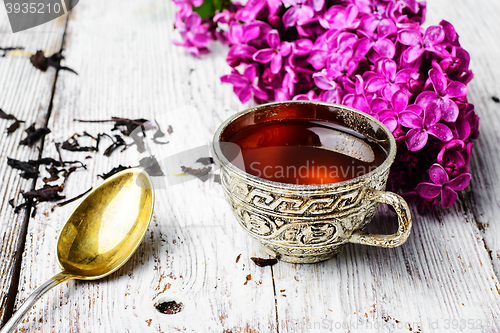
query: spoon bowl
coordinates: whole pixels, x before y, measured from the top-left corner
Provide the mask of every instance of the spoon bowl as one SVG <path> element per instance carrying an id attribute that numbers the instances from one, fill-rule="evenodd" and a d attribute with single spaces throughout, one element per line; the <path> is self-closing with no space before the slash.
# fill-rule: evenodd
<path id="1" fill-rule="evenodd" d="M 44 293 L 56 285 L 70 279 L 93 280 L 102 278 L 114 272 L 126 263 L 139 246 L 147 230 L 152 216 L 154 203 L 154 191 L 150 177 L 144 170 L 133 168 L 119 172 L 107 179 L 87 195 L 74 210 L 67 220 L 60 233 L 57 245 L 57 258 L 62 271 L 50 279 L 35 290 L 0 331 L 0 333 L 14 332 L 20 319 Z"/>
<path id="2" fill-rule="evenodd" d="M 72 213 L 61 231 L 57 245 L 57 255 L 60 266 L 65 272 L 76 275 L 79 279 L 90 280 L 99 279 L 117 270 L 129 259 L 141 242 L 147 230 L 153 211 L 153 192 L 150 178 L 145 172 L 139 169 L 128 169 L 111 177 L 89 194 Z"/>

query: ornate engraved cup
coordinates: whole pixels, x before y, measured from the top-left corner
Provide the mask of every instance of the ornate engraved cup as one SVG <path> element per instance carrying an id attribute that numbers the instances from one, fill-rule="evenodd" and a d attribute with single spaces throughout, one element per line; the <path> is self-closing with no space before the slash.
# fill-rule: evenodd
<path id="1" fill-rule="evenodd" d="M 215 156 L 220 164 L 222 185 L 225 197 L 230 205 L 237 220 L 246 231 L 260 242 L 266 252 L 284 261 L 295 263 L 312 263 L 329 259 L 340 251 L 346 243 L 354 243 L 391 248 L 403 244 L 409 236 L 411 227 L 411 218 L 407 203 L 397 194 L 384 191 L 388 177 L 390 167 L 396 155 L 396 143 L 391 133 L 381 122 L 366 114 L 348 107 L 320 102 L 302 101 L 288 101 L 261 105 L 234 115 L 221 124 L 215 134 L 213 146 Z M 298 119 L 327 121 L 342 125 L 359 133 L 379 144 L 387 153 L 385 161 L 374 170 L 356 178 L 336 183 L 317 185 L 299 185 L 274 182 L 251 175 L 231 163 L 224 148 L 225 144 L 234 133 L 248 126 L 282 119 Z M 370 222 L 377 210 L 379 203 L 385 203 L 393 206 L 398 216 L 399 230 L 393 235 L 379 235 L 366 233 L 361 230 Z"/>

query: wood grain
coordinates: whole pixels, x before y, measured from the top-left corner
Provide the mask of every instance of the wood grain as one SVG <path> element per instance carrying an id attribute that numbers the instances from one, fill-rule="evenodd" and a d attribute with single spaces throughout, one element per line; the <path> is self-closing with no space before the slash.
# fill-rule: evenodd
<path id="1" fill-rule="evenodd" d="M 428 7 L 426 25 L 437 25 L 443 18 L 452 23 L 460 36 L 461 45 L 471 54 L 471 66 L 476 76 L 469 86 L 469 101 L 474 104 L 481 119 L 481 137 L 475 144 L 471 169 L 473 177 L 469 190 L 453 208 L 423 215 L 413 211 L 414 228 L 408 242 L 397 249 L 380 249 L 350 245 L 335 258 L 327 262 L 311 266 L 281 264 L 273 267 L 278 300 L 279 332 L 326 332 L 331 331 L 360 332 L 372 331 L 395 332 L 434 332 L 459 331 L 497 332 L 499 314 L 499 284 L 495 271 L 499 270 L 498 215 L 498 161 L 500 141 L 497 129 L 500 125 L 498 114 L 500 106 L 491 99 L 492 95 L 500 95 L 498 79 L 500 71 L 495 64 L 500 55 L 497 36 L 500 28 L 496 14 L 500 12 L 498 2 L 482 1 L 480 5 L 473 5 L 469 1 L 427 1 Z M 396 216 L 384 208 L 369 228 L 374 232 L 394 232 L 386 224 L 396 225 Z M 493 266 L 489 256 L 493 256 Z"/>
<path id="2" fill-rule="evenodd" d="M 109 278 L 92 283 L 72 282 L 58 287 L 42 298 L 20 326 L 20 331 L 76 331 L 85 332 L 192 331 L 276 331 L 274 294 L 271 271 L 254 265 L 249 257 L 265 255 L 246 235 L 233 218 L 222 196 L 220 185 L 210 180 L 204 183 L 195 178 L 186 183 L 158 189 L 154 218 L 145 240 L 130 262 Z M 57 82 L 53 111 L 48 125 L 54 130 L 46 139 L 45 156 L 55 156 L 54 142 L 65 140 L 76 132 L 81 133 L 85 130 L 94 135 L 100 132 L 110 133 L 111 124 L 77 123 L 73 119 L 108 119 L 112 116 L 157 119 L 165 133 L 170 124 L 174 131 L 162 141 L 170 141 L 167 145 L 151 145 L 151 151 L 160 161 L 170 155 L 201 146 L 209 142 L 217 125 L 238 108 L 230 87 L 221 85 L 218 78 L 226 71 L 222 49 L 210 56 L 199 60 L 186 56 L 183 49 L 172 46 L 172 33 L 174 6 L 171 2 L 108 1 L 104 3 L 86 1 L 76 7 L 69 23 L 65 48 L 67 60 L 79 72 L 79 76 L 61 76 Z M 54 249 L 57 233 L 75 204 L 51 210 L 53 204 L 40 205 L 36 218 L 30 221 L 26 250 L 24 254 L 19 297 L 20 302 L 35 288 L 58 271 Z M 92 156 L 86 160 L 87 170 L 78 171 L 68 179 L 66 197 L 72 197 L 100 181 L 97 176 L 117 165 L 138 165 L 140 158 L 149 155 L 138 153 L 134 146 L 121 153 L 117 150 L 109 158 L 102 155 L 103 150 L 94 154 L 62 151 L 64 160 Z M 184 303 L 184 309 L 176 315 L 161 314 L 154 308 L 155 304 L 172 300 Z M 182 173 L 179 165 L 169 173 Z M 102 147 L 111 143 L 103 138 Z M 189 166 L 197 167 L 194 159 Z"/>
<path id="3" fill-rule="evenodd" d="M 480 229 L 497 275 L 500 271 L 500 244 L 499 240 L 500 228 L 498 224 L 500 188 L 500 179 L 498 174 L 500 150 L 500 104 L 495 102 L 493 98 L 500 96 L 500 68 L 497 63 L 500 56 L 500 46 L 498 42 L 498 36 L 500 32 L 500 23 L 496 15 L 500 10 L 500 3 L 491 1 L 477 6 L 471 10 L 471 6 L 453 2 L 450 13 L 442 13 L 446 16 L 452 15 L 455 25 L 461 36 L 460 40 L 464 47 L 471 53 L 471 67 L 475 76 L 469 85 L 468 98 L 475 105 L 476 111 L 481 118 L 480 125 L 481 138 L 475 142 L 471 162 L 472 181 L 463 198 L 465 202 L 472 211 Z"/>
<path id="4" fill-rule="evenodd" d="M 499 253 L 494 214 L 498 214 L 496 161 L 499 151 L 497 104 L 490 97 L 499 90 L 494 62 L 500 54 L 494 39 L 498 32 L 495 15 L 500 7 L 494 0 L 483 1 L 480 6 L 472 6 L 468 1 L 428 0 L 428 25 L 437 24 L 442 17 L 453 23 L 461 37 L 461 43 L 470 52 L 476 77 L 469 86 L 469 96 L 483 119 L 481 126 L 483 136 L 477 143 L 471 170 L 474 176 L 471 188 L 453 208 L 422 216 L 413 210 L 414 228 L 408 242 L 398 249 L 380 249 L 350 244 L 333 260 L 313 265 L 294 265 L 281 262 L 272 267 L 259 268 L 250 261 L 251 256 L 265 257 L 264 252 L 237 224 L 222 196 L 220 186 L 211 179 L 204 183 L 196 178 L 178 185 L 158 183 L 155 215 L 146 238 L 137 252 L 126 265 L 110 277 L 92 283 L 71 281 L 53 290 L 41 299 L 21 324 L 20 331 L 89 332 L 185 331 L 226 332 L 394 332 L 499 331 L 497 320 L 500 314 L 498 280 L 488 250 Z M 167 145 L 149 144 L 149 153 L 139 153 L 133 146 L 108 158 L 99 153 L 75 153 L 63 151 L 64 159 L 92 157 L 86 160 L 87 170 L 80 170 L 68 179 L 66 197 L 71 197 L 100 182 L 97 176 L 117 165 L 137 165 L 140 159 L 152 153 L 161 163 L 171 156 L 194 148 L 197 153 L 210 140 L 218 124 L 234 112 L 248 107 L 239 103 L 230 86 L 221 84 L 218 77 L 230 71 L 224 60 L 227 48 L 214 44 L 210 55 L 197 59 L 188 56 L 183 49 L 172 45 L 174 8 L 171 1 L 104 1 L 82 1 L 71 13 L 64 47 L 67 61 L 80 75 L 65 74 L 58 77 L 49 126 L 53 131 L 45 141 L 44 156 L 56 156 L 54 145 L 77 132 L 110 133 L 111 124 L 78 123 L 73 119 L 107 119 L 112 116 L 157 119 L 163 130 L 172 125 L 173 133 L 165 138 Z M 53 204 L 40 204 L 37 216 L 30 220 L 23 259 L 18 302 L 22 301 L 38 286 L 58 271 L 54 248 L 58 232 L 76 203 L 52 210 Z M 396 224 L 396 216 L 383 207 L 368 229 L 372 232 L 391 233 Z M 184 309 L 176 315 L 161 314 L 154 309 L 155 304 L 172 300 L 184 303 Z M 11 181 L 11 187 L 20 183 L 17 178 Z M 0 170 L 0 175 L 13 172 Z M 11 142 L 12 151 L 19 151 Z M 192 160 L 191 165 L 201 167 Z"/>
<path id="5" fill-rule="evenodd" d="M 45 125 L 55 77 L 55 70 L 51 69 L 44 73 L 34 68 L 29 60 L 29 55 L 25 55 L 14 52 L 10 52 L 0 59 L 0 106 L 5 112 L 25 121 L 17 131 L 10 135 L 6 133 L 6 128 L 12 124 L 12 120 L 0 120 L 0 192 L 3 196 L 0 200 L 0 310 L 0 324 L 3 323 L 9 290 L 12 286 L 11 282 L 15 279 L 15 270 L 19 253 L 24 243 L 22 236 L 26 227 L 26 218 L 24 210 L 18 214 L 14 213 L 8 202 L 11 199 L 16 198 L 16 204 L 20 203 L 20 191 L 30 190 L 33 182 L 20 178 L 18 170 L 14 170 L 6 164 L 7 157 L 22 160 L 38 158 L 38 145 L 33 147 L 19 146 L 19 142 L 25 135 L 23 131 L 34 122 L 38 127 Z M 0 10 L 0 47 L 23 47 L 26 54 L 34 53 L 38 50 L 44 50 L 48 55 L 60 50 L 65 27 L 66 18 L 62 17 L 43 26 L 32 29 L 28 32 L 12 33 L 5 10 Z"/>

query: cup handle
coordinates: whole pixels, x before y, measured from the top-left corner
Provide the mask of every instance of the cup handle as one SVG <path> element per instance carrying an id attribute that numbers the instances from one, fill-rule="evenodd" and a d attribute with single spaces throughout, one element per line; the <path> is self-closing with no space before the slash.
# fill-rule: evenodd
<path id="1" fill-rule="evenodd" d="M 389 248 L 400 246 L 406 241 L 410 233 L 412 224 L 410 211 L 408 205 L 404 199 L 397 194 L 390 192 L 386 192 L 373 189 L 368 189 L 365 193 L 365 199 L 387 204 L 391 205 L 395 210 L 398 216 L 398 231 L 391 235 L 370 234 L 359 230 L 353 232 L 348 242 L 359 244 Z"/>

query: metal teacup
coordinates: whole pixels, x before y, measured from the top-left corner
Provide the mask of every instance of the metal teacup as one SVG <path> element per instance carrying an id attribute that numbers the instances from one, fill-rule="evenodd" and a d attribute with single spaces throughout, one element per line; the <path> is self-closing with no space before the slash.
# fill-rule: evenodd
<path id="1" fill-rule="evenodd" d="M 287 101 L 262 105 L 237 113 L 221 124 L 215 134 L 213 146 L 215 156 L 220 164 L 222 185 L 225 197 L 230 205 L 237 220 L 247 233 L 259 241 L 267 253 L 281 260 L 294 263 L 312 263 L 326 260 L 337 254 L 347 242 L 390 248 L 402 245 L 409 237 L 411 226 L 411 218 L 408 206 L 402 197 L 394 193 L 384 191 L 387 181 L 390 167 L 396 155 L 396 143 L 390 131 L 379 121 L 367 114 L 345 106 L 320 102 L 304 101 Z M 242 129 L 260 123 L 287 119 L 325 121 L 339 124 L 364 136 L 380 145 L 387 154 L 385 161 L 373 170 L 358 177 L 341 182 L 318 185 L 298 185 L 271 181 L 254 176 L 237 167 L 223 151 L 230 137 Z M 361 230 L 371 221 L 377 210 L 380 202 L 391 205 L 397 213 L 399 226 L 397 232 L 391 235 L 381 235 L 365 233 Z"/>

